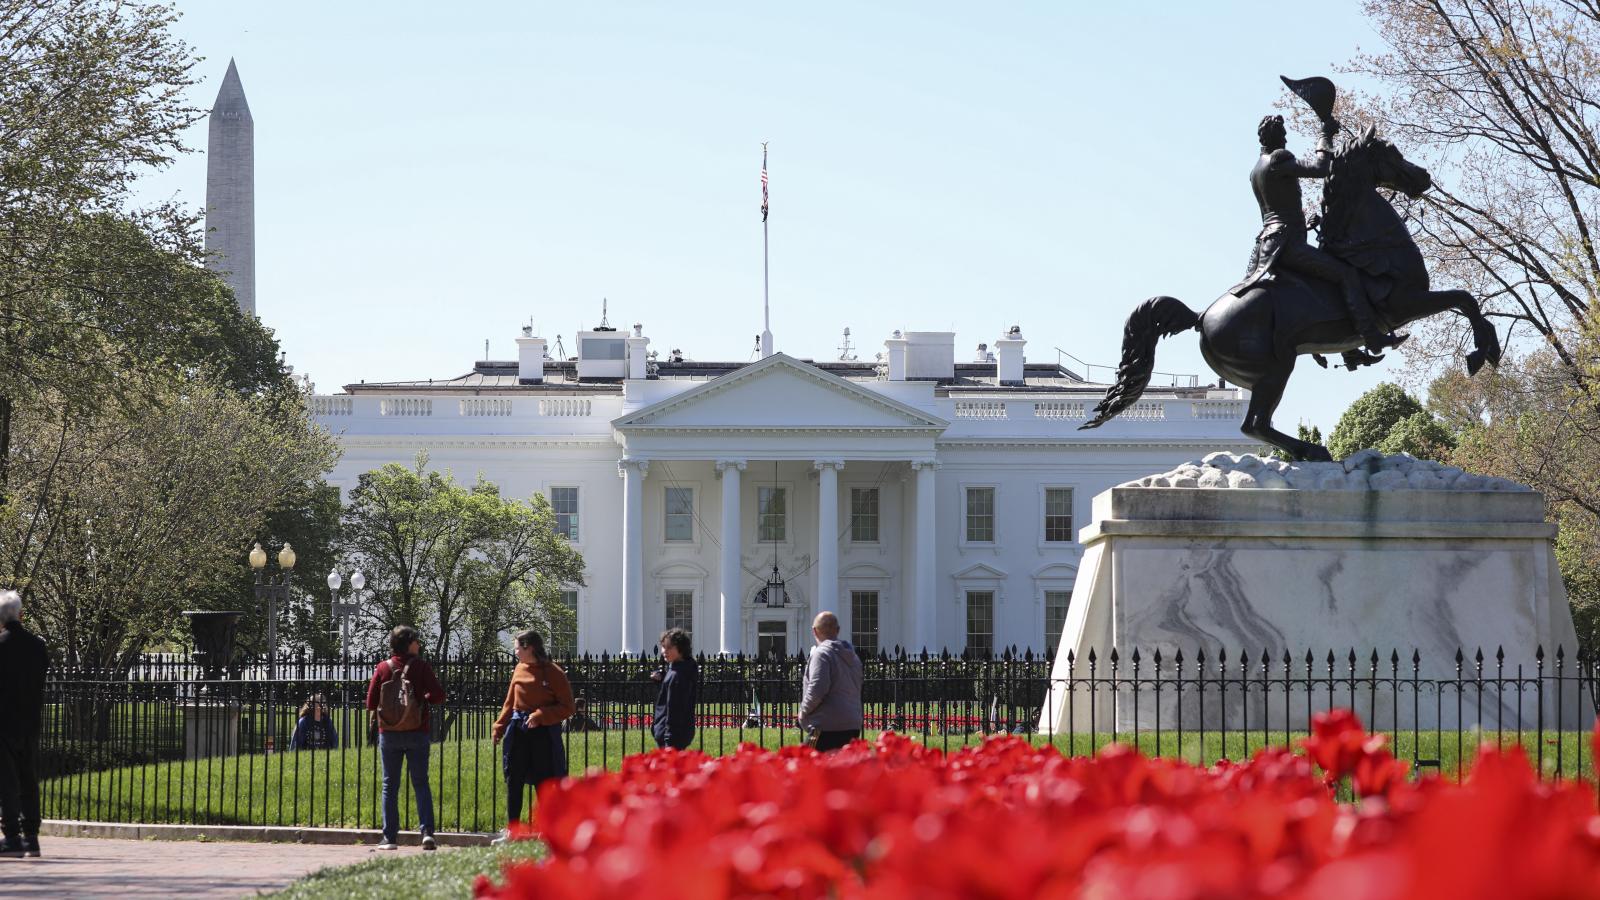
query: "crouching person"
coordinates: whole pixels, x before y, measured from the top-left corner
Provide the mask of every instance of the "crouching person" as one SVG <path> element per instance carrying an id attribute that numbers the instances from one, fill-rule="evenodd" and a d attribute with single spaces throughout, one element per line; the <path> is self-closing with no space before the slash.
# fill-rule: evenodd
<path id="1" fill-rule="evenodd" d="M 511 823 L 521 820 L 525 788 L 530 785 L 536 790 L 544 781 L 567 776 L 568 764 L 560 723 L 573 715 L 575 707 L 572 689 L 565 673 L 547 654 L 542 636 L 529 629 L 516 636 L 514 652 L 517 662 L 501 712 L 493 727 L 493 741 L 502 743 L 503 772 L 507 785 L 507 828 L 491 843 L 502 844 L 509 840 Z"/>

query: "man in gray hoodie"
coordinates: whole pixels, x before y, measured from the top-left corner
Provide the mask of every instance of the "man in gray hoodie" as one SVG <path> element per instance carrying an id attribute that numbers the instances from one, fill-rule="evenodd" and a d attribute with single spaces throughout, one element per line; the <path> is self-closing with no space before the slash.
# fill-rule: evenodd
<path id="1" fill-rule="evenodd" d="M 823 611 L 816 616 L 812 628 L 817 644 L 812 648 L 806 673 L 798 720 L 802 729 L 817 732 L 816 748 L 820 753 L 839 749 L 860 736 L 863 720 L 861 692 L 863 675 L 860 659 L 849 641 L 840 638 L 839 620 L 833 612 Z"/>

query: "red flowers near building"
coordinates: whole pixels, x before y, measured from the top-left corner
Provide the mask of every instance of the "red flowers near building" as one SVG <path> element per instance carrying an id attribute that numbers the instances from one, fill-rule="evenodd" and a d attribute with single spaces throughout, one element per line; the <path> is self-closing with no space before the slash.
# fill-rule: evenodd
<path id="1" fill-rule="evenodd" d="M 691 900 L 744 897 L 937 898 L 1183 898 L 1250 897 L 1345 898 L 1600 897 L 1600 824 L 1593 787 L 1580 782 L 1540 782 L 1520 750 L 1484 750 L 1464 784 L 1432 779 L 1412 783 L 1379 736 L 1369 736 L 1347 710 L 1318 717 L 1302 754 L 1266 749 L 1247 762 L 1204 769 L 1113 745 L 1092 758 L 1073 758 L 1005 736 L 947 755 L 891 733 L 826 757 L 800 747 L 771 752 L 746 747 L 725 758 L 667 751 L 629 758 L 622 771 L 570 780 L 542 791 L 533 831 L 550 846 L 547 861 L 508 867 L 500 884 L 481 878 L 478 896 L 551 900 L 663 896 Z M 1361 799 L 1338 803 L 1333 788 L 1348 778 Z"/>

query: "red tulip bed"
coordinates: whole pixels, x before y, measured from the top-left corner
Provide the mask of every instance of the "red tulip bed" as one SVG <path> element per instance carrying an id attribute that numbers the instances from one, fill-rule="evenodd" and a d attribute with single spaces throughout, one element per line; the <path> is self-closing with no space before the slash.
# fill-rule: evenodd
<path id="1" fill-rule="evenodd" d="M 1520 750 L 1484 749 L 1463 783 L 1435 778 L 1412 781 L 1381 735 L 1369 736 L 1349 711 L 1318 716 L 1300 754 L 1284 749 L 1263 749 L 1247 762 L 1203 768 L 1113 745 L 1093 757 L 1069 758 L 1006 736 L 947 754 L 891 733 L 826 756 L 798 746 L 770 752 L 746 746 L 727 758 L 669 751 L 632 756 L 618 773 L 597 773 L 546 787 L 529 833 L 548 844 L 546 860 L 507 866 L 500 883 L 479 879 L 477 896 L 550 900 L 665 897 L 680 900 L 745 897 L 806 898 L 1202 898 L 1247 897 L 1355 898 L 1600 898 L 1600 824 L 1594 787 L 1582 781 L 1541 781 Z"/>

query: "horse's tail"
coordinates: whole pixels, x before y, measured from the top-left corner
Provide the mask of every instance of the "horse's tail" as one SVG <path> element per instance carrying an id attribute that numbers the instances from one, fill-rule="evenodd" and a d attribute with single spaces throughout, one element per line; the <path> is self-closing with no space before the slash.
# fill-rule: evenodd
<path id="1" fill-rule="evenodd" d="M 1118 415 L 1138 400 L 1147 386 L 1153 369 L 1156 345 L 1160 338 L 1199 326 L 1200 316 L 1176 298 L 1158 295 L 1140 304 L 1129 317 L 1125 325 L 1122 354 L 1117 373 L 1117 380 L 1094 410 L 1093 415 L 1079 430 L 1097 427 Z"/>

